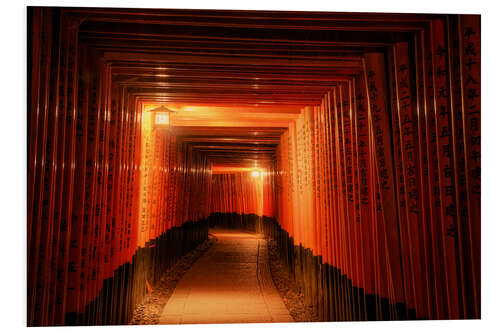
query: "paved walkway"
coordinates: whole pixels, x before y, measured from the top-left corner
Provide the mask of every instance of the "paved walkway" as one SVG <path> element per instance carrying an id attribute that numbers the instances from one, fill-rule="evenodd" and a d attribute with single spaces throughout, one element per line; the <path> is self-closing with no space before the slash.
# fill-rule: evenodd
<path id="1" fill-rule="evenodd" d="M 266 240 L 257 235 L 241 232 L 219 230 L 210 232 L 217 238 L 217 242 L 197 261 L 178 283 L 171 297 L 163 310 L 159 324 L 229 323 L 294 322 L 285 306 L 275 287 L 270 274 Z"/>

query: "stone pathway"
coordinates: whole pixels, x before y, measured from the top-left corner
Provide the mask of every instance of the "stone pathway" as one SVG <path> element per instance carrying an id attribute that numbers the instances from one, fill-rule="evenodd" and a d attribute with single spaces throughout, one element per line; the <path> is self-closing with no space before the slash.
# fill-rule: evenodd
<path id="1" fill-rule="evenodd" d="M 219 230 L 211 232 L 217 239 L 216 243 L 202 256 L 180 280 L 164 309 L 159 320 L 159 324 L 255 323 L 268 322 L 294 322 L 275 287 L 270 274 L 267 241 L 260 235 L 234 231 Z"/>

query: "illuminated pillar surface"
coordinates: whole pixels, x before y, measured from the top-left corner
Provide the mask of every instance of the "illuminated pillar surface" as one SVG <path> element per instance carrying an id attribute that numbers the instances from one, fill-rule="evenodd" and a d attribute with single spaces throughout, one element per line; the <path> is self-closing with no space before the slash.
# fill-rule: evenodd
<path id="1" fill-rule="evenodd" d="M 27 326 L 128 324 L 135 308 L 178 260 L 209 238 L 209 227 L 247 236 L 238 238 L 224 237 L 187 274 L 170 300 L 177 302 L 190 283 L 208 288 L 219 272 L 202 282 L 196 273 L 220 264 L 229 279 L 240 279 L 231 260 L 219 261 L 216 251 L 228 251 L 228 258 L 250 261 L 244 268 L 253 278 L 240 284 L 242 300 L 257 289 L 266 290 L 270 278 L 261 266 L 256 255 L 267 239 L 276 241 L 282 264 L 300 288 L 306 305 L 323 321 L 481 318 L 481 16 L 477 15 L 194 10 L 28 7 L 27 264 Z M 218 320 L 233 307 L 233 321 L 289 321 L 275 294 L 261 291 L 248 312 L 238 305 L 226 307 L 218 296 L 198 293 L 200 312 L 206 299 L 215 302 L 211 316 L 171 317 L 179 321 Z"/>

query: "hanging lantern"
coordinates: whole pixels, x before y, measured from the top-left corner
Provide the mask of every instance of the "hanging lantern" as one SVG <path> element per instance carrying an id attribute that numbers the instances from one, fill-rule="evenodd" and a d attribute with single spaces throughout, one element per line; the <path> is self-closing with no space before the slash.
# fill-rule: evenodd
<path id="1" fill-rule="evenodd" d="M 154 114 L 154 123 L 155 127 L 157 127 L 169 129 L 172 121 L 172 116 L 175 111 L 171 110 L 166 107 L 162 105 L 150 111 Z"/>

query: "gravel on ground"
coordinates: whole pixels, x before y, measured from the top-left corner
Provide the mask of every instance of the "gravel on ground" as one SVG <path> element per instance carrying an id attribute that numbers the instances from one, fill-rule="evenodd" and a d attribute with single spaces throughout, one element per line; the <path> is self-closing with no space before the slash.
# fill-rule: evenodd
<path id="1" fill-rule="evenodd" d="M 177 263 L 167 271 L 156 285 L 152 286 L 152 292 L 147 294 L 142 301 L 136 306 L 130 325 L 154 325 L 159 323 L 159 319 L 163 309 L 171 296 L 178 282 L 186 272 L 190 269 L 194 262 L 204 254 L 212 245 L 215 241 L 214 237 L 209 236 L 209 239 L 199 245 L 194 249 L 179 259 Z"/>
<path id="2" fill-rule="evenodd" d="M 282 263 L 280 259 L 279 252 L 276 241 L 269 239 L 268 241 L 270 268 L 272 278 L 277 289 L 293 319 L 297 322 L 316 322 L 320 321 L 318 317 L 314 313 L 312 306 L 307 306 L 304 300 L 304 296 L 300 288 L 295 281 L 293 277 Z"/>

